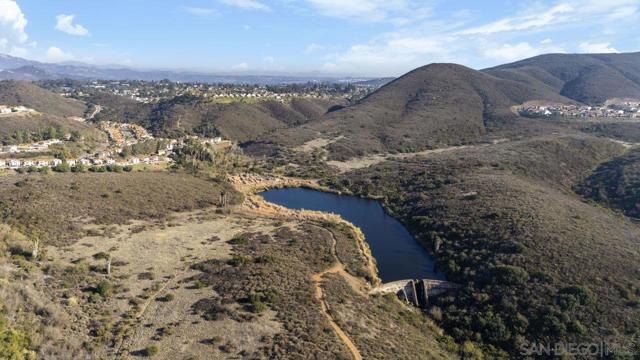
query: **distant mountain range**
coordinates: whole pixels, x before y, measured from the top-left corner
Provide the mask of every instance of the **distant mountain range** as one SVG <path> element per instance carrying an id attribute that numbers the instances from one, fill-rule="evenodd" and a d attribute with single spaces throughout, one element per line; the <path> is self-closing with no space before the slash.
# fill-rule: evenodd
<path id="1" fill-rule="evenodd" d="M 259 84 L 267 85 L 312 82 L 340 82 L 363 83 L 367 84 L 371 81 L 372 85 L 389 82 L 390 78 L 379 79 L 373 78 L 361 78 L 306 74 L 300 75 L 251 75 L 229 74 L 218 74 L 199 72 L 159 70 L 137 70 L 123 67 L 107 66 L 97 66 L 75 62 L 62 64 L 46 63 L 0 54 L 0 80 L 23 80 L 28 81 L 53 80 L 65 78 L 77 80 L 143 80 L 150 81 L 167 79 L 172 81 L 191 82 Z"/>

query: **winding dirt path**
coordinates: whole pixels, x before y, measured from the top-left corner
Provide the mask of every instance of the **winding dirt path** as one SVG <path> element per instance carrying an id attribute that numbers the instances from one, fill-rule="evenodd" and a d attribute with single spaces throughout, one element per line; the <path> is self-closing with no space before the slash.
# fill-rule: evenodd
<path id="1" fill-rule="evenodd" d="M 117 350 L 115 354 L 118 358 L 123 356 L 124 352 L 128 352 L 130 350 L 126 347 L 135 337 L 138 332 L 140 326 L 142 326 L 141 322 L 145 315 L 149 305 L 155 301 L 157 297 L 167 289 L 169 285 L 177 281 L 179 276 L 183 275 L 185 271 L 179 272 L 181 273 L 175 272 L 171 278 L 166 280 L 158 289 L 151 294 L 149 296 L 140 308 L 133 319 L 134 323 L 129 326 L 125 329 L 125 334 L 123 335 Z"/>
<path id="2" fill-rule="evenodd" d="M 324 275 L 332 273 L 336 273 L 344 277 L 351 285 L 350 277 L 345 268 L 344 264 L 339 261 L 336 249 L 337 241 L 333 233 L 325 229 L 322 229 L 331 233 L 332 241 L 332 252 L 335 262 L 335 264 L 329 268 L 319 273 L 313 275 L 311 278 L 314 284 L 315 290 L 315 296 L 320 304 L 320 309 L 338 337 L 347 347 L 351 353 L 352 359 L 357 360 L 362 360 L 362 357 L 359 351 L 347 334 L 343 331 L 329 312 L 329 306 L 324 296 L 322 285 Z"/>
<path id="3" fill-rule="evenodd" d="M 354 291 L 366 296 L 370 287 L 379 285 L 380 280 L 377 276 L 377 268 L 363 235 L 359 228 L 335 214 L 316 211 L 291 209 L 267 202 L 257 193 L 262 190 L 275 187 L 297 187 L 301 186 L 321 190 L 327 190 L 314 181 L 276 176 L 265 176 L 249 174 L 231 176 L 229 179 L 236 189 L 245 195 L 245 200 L 241 206 L 242 210 L 256 215 L 269 217 L 284 218 L 341 223 L 347 225 L 356 235 L 358 248 L 366 259 L 368 269 L 373 280 L 371 285 L 364 280 L 348 273 L 345 266 L 340 260 L 337 253 L 337 240 L 333 232 L 319 225 L 312 225 L 329 233 L 332 240 L 331 250 L 334 263 L 331 267 L 311 276 L 315 291 L 315 297 L 318 301 L 320 310 L 327 320 L 338 338 L 343 342 L 350 352 L 353 360 L 362 360 L 362 356 L 357 348 L 345 331 L 341 329 L 331 314 L 322 286 L 324 276 L 328 274 L 337 274 L 344 278 Z"/>

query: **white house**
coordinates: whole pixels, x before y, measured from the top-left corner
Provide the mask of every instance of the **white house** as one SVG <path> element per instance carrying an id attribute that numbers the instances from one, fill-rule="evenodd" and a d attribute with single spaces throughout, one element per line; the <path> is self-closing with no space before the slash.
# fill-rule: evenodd
<path id="1" fill-rule="evenodd" d="M 116 162 L 115 160 L 110 158 L 111 159 L 107 159 L 106 162 L 106 164 L 111 165 L 115 164 Z"/>
<path id="2" fill-rule="evenodd" d="M 82 159 L 81 158 L 80 163 L 83 165 L 87 166 L 91 164 L 91 161 L 88 159 Z"/>
<path id="3" fill-rule="evenodd" d="M 0 168 L 2 168 L 6 167 L 6 162 L 4 160 L 0 160 Z"/>
<path id="4" fill-rule="evenodd" d="M 93 159 L 93 161 L 92 161 L 94 165 L 101 165 L 103 164 L 103 160 L 99 159 Z"/>
<path id="5" fill-rule="evenodd" d="M 40 160 L 37 162 L 37 166 L 40 167 L 47 167 L 49 164 L 50 163 L 46 160 Z"/>
<path id="6" fill-rule="evenodd" d="M 77 163 L 76 160 L 67 160 L 67 164 L 72 167 L 75 166 L 76 166 Z"/>
<path id="7" fill-rule="evenodd" d="M 62 160 L 58 159 L 54 159 L 51 161 L 51 165 L 53 166 L 57 166 L 61 164 L 62 164 Z"/>
<path id="8" fill-rule="evenodd" d="M 10 168 L 15 169 L 15 168 L 19 168 L 21 164 L 20 160 L 15 159 L 11 159 L 9 163 Z"/>
<path id="9" fill-rule="evenodd" d="M 136 158 L 131 158 L 130 161 L 131 164 L 138 164 L 140 163 L 140 159 Z"/>
<path id="10" fill-rule="evenodd" d="M 29 160 L 25 160 L 23 164 L 23 166 L 28 167 L 35 166 L 35 165 L 34 161 Z"/>

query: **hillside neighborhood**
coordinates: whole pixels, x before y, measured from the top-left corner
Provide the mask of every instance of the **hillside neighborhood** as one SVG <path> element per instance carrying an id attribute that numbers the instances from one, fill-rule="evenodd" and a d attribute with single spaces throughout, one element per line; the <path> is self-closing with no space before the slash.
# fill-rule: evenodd
<path id="1" fill-rule="evenodd" d="M 248 84 L 218 84 L 160 81 L 114 81 L 96 80 L 88 82 L 67 82 L 61 83 L 54 81 L 44 82 L 42 85 L 66 97 L 81 99 L 85 99 L 98 94 L 107 94 L 123 97 L 141 103 L 149 104 L 181 96 L 190 96 L 204 98 L 214 102 L 230 102 L 260 100 L 270 100 L 285 102 L 295 98 L 332 99 L 339 98 L 351 99 L 364 97 L 379 86 L 366 83 L 327 83 L 311 82 L 299 84 L 268 85 Z"/>
<path id="2" fill-rule="evenodd" d="M 640 100 L 634 100 L 632 101 L 609 101 L 602 106 L 575 105 L 559 104 L 527 105 L 520 106 L 517 110 L 521 115 L 529 117 L 570 117 L 593 118 L 621 118 L 640 119 Z"/>

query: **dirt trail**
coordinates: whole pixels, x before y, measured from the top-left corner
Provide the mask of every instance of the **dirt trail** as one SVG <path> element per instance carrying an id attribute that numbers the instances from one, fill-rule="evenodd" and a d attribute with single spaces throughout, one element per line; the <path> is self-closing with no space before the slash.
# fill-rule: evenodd
<path id="1" fill-rule="evenodd" d="M 294 210 L 267 202 L 257 192 L 268 188 L 287 187 L 297 187 L 301 186 L 321 190 L 326 190 L 313 181 L 276 176 L 268 176 L 244 174 L 230 177 L 230 182 L 245 195 L 245 200 L 241 207 L 243 211 L 269 217 L 302 219 L 318 221 L 327 221 L 345 224 L 350 227 L 356 236 L 359 248 L 367 260 L 368 268 L 373 280 L 373 286 L 377 286 L 381 282 L 377 276 L 377 269 L 370 251 L 359 228 L 335 214 L 316 211 L 302 210 Z M 319 303 L 320 309 L 337 336 L 350 351 L 352 359 L 361 360 L 362 356 L 350 337 L 343 331 L 329 312 L 329 306 L 325 298 L 322 287 L 323 277 L 328 274 L 337 274 L 344 278 L 347 282 L 356 292 L 366 295 L 371 286 L 365 281 L 348 273 L 345 266 L 340 260 L 337 254 L 337 240 L 333 232 L 318 225 L 313 225 L 329 233 L 332 240 L 331 250 L 334 263 L 331 267 L 311 276 L 315 291 L 315 296 Z"/>
<path id="2" fill-rule="evenodd" d="M 408 153 L 386 154 L 378 154 L 355 158 L 344 161 L 327 161 L 327 165 L 337 168 L 340 173 L 343 173 L 375 165 L 388 160 L 397 159 L 405 159 L 420 156 L 432 155 L 437 154 L 465 149 L 485 147 L 492 144 L 480 144 L 478 145 L 468 145 L 454 146 Z M 509 139 L 502 139 L 494 141 L 497 143 L 507 141 Z"/>
<path id="3" fill-rule="evenodd" d="M 336 250 L 337 240 L 332 232 L 324 229 L 330 233 L 332 238 L 332 253 L 335 263 L 333 266 L 319 273 L 313 275 L 311 278 L 314 284 L 315 290 L 315 296 L 320 304 L 320 309 L 338 337 L 347 347 L 351 353 L 352 359 L 357 360 L 361 360 L 362 357 L 358 349 L 348 336 L 335 321 L 329 311 L 329 307 L 324 297 L 322 286 L 322 283 L 324 275 L 332 273 L 336 273 L 342 276 L 353 286 L 352 282 L 350 280 L 350 275 L 346 272 L 344 264 L 339 261 Z M 354 289 L 357 291 L 362 291 L 359 289 Z"/>
<path id="4" fill-rule="evenodd" d="M 177 280 L 179 276 L 183 275 L 185 271 L 180 273 L 176 272 L 155 291 L 149 295 L 147 299 L 133 318 L 134 324 L 126 328 L 125 333 L 121 340 L 116 353 L 116 357 L 121 357 L 125 351 L 128 352 L 129 350 L 127 346 L 129 343 L 135 336 L 141 326 L 140 322 L 144 319 L 147 309 L 151 303 L 155 301 L 157 297 L 165 291 L 168 287 L 171 284 Z"/>

